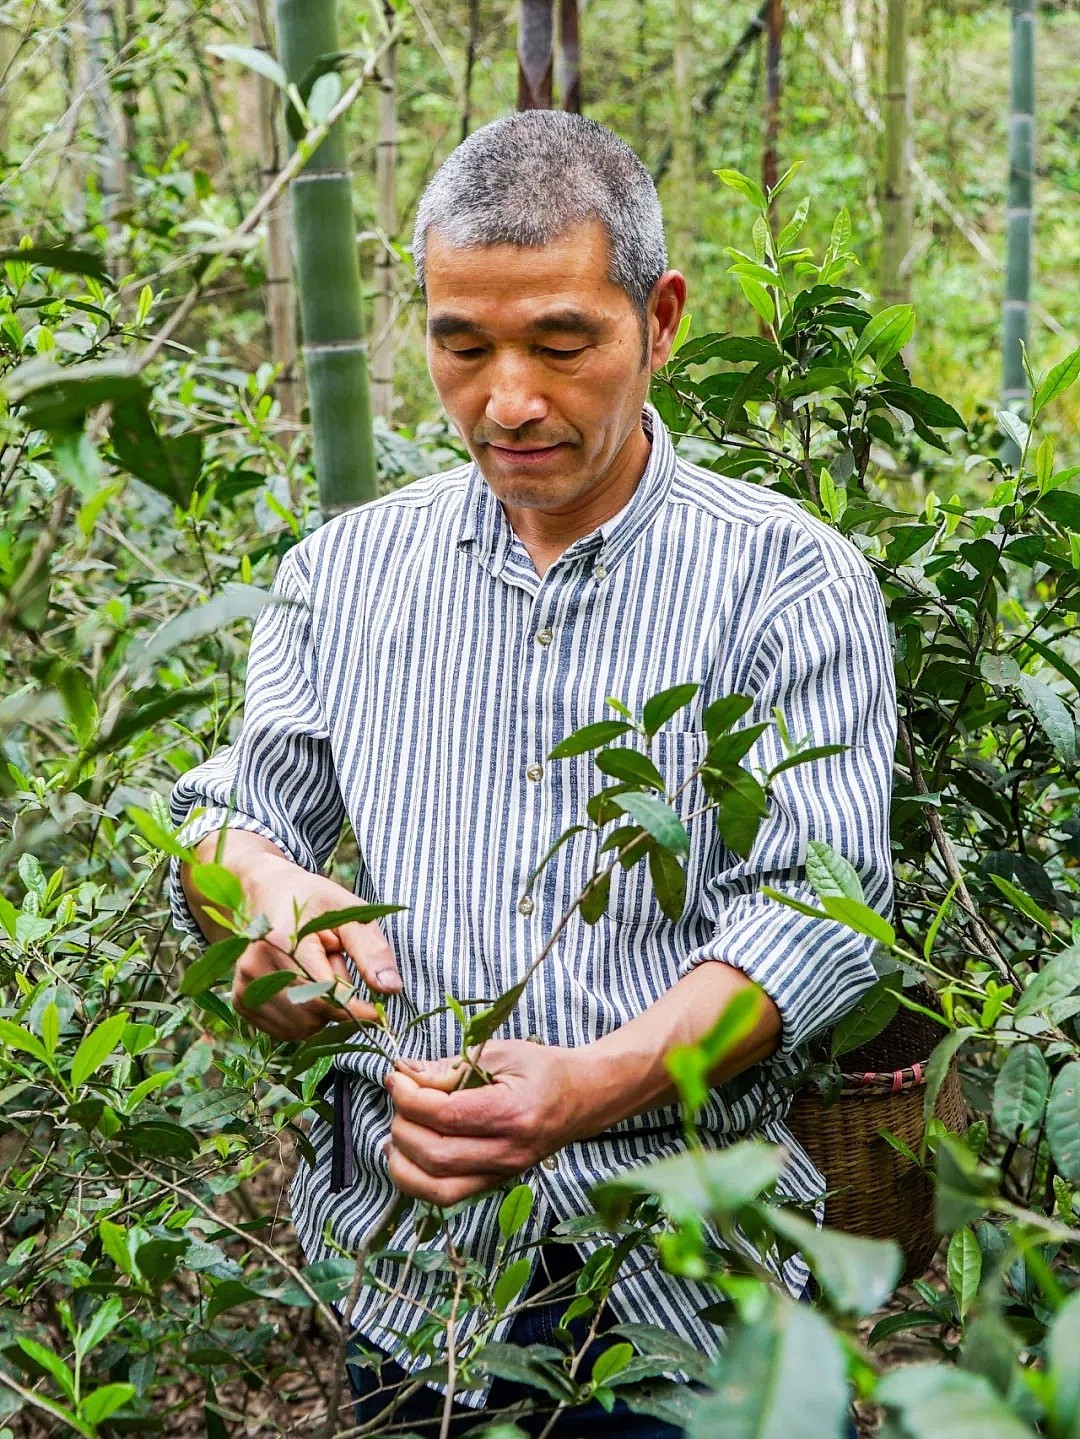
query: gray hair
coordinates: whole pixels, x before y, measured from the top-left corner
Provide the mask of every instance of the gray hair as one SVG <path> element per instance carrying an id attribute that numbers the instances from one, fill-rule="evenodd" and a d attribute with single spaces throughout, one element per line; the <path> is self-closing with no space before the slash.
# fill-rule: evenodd
<path id="1" fill-rule="evenodd" d="M 413 259 L 420 288 L 426 299 L 425 255 L 427 234 L 434 228 L 449 247 L 467 249 L 502 244 L 541 248 L 559 237 L 571 226 L 595 218 L 601 222 L 609 238 L 609 278 L 627 294 L 644 326 L 649 295 L 668 265 L 662 214 L 653 180 L 633 150 L 608 128 L 573 113 L 533 109 L 501 118 L 475 131 L 451 153 L 428 184 L 418 206 L 413 237 Z"/>

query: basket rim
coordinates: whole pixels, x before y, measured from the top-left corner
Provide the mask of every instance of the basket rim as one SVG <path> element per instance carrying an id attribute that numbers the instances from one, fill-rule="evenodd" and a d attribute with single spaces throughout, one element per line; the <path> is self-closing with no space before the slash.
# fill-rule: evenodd
<path id="1" fill-rule="evenodd" d="M 927 1083 L 927 1061 L 922 1061 L 890 1071 L 841 1071 L 841 1094 L 865 1094 L 869 1093 L 894 1094 L 919 1088 Z"/>

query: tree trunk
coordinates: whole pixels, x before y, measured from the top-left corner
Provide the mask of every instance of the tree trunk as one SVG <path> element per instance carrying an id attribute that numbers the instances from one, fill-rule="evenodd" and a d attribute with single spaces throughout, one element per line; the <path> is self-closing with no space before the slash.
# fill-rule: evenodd
<path id="1" fill-rule="evenodd" d="M 580 64 L 580 33 L 578 0 L 559 0 L 559 67 L 558 84 L 561 108 L 567 112 L 581 113 Z"/>
<path id="2" fill-rule="evenodd" d="M 1003 409 L 1023 410 L 1029 394 L 1022 358 L 1022 345 L 1027 341 L 1030 311 L 1034 145 L 1034 0 L 1012 0 L 1011 97 L 1009 124 L 1009 166 L 1006 281 L 1003 324 Z M 1010 442 L 1014 461 L 1019 458 Z"/>
<path id="3" fill-rule="evenodd" d="M 910 112 L 907 63 L 907 0 L 887 0 L 886 85 L 883 110 L 884 130 L 884 160 L 882 209 L 883 223 L 881 285 L 881 299 L 887 305 L 906 303 L 910 298 L 910 281 L 906 265 L 911 246 L 912 214 L 908 117 Z"/>
<path id="4" fill-rule="evenodd" d="M 291 185 L 302 332 L 321 511 L 324 520 L 376 497 L 377 490 L 366 353 L 362 327 L 360 278 L 357 260 L 351 186 L 344 123 L 340 118 Z M 291 82 L 301 82 L 317 57 L 340 51 L 334 0 L 277 0 L 277 20 L 281 62 Z"/>
<path id="5" fill-rule="evenodd" d="M 689 270 L 692 261 L 695 233 L 695 213 L 694 112 L 690 100 L 694 92 L 694 36 L 693 0 L 675 0 L 673 35 L 673 93 L 675 102 L 670 171 L 668 187 L 668 212 L 671 216 L 672 262 L 682 270 Z"/>
<path id="6" fill-rule="evenodd" d="M 87 39 L 87 59 L 91 104 L 97 148 L 97 161 L 102 208 L 102 217 L 108 233 L 110 249 L 115 250 L 118 228 L 116 219 L 127 185 L 121 135 L 114 109 L 109 82 L 109 44 L 111 27 L 107 0 L 83 0 Z M 114 253 L 111 257 L 114 269 L 119 259 Z"/>
<path id="7" fill-rule="evenodd" d="M 782 0 L 769 0 L 766 16 L 765 117 L 764 145 L 762 169 L 763 183 L 767 193 L 776 185 L 778 177 L 779 108 L 781 84 L 781 41 L 783 17 Z"/>
<path id="8" fill-rule="evenodd" d="M 282 418 L 294 425 L 299 420 L 301 408 L 300 383 L 297 359 L 296 300 L 289 243 L 289 207 L 287 190 L 270 209 L 266 218 L 266 310 L 272 361 L 278 372 L 274 387 Z M 279 93 L 272 81 L 260 76 L 255 76 L 260 175 L 263 189 L 271 183 L 283 164 L 283 145 L 278 127 Z M 253 41 L 255 48 L 271 54 L 268 16 L 265 8 L 266 0 L 256 0 L 253 19 Z"/>
<path id="9" fill-rule="evenodd" d="M 389 245 L 397 230 L 396 176 L 397 168 L 397 64 L 396 45 L 390 45 L 380 65 L 381 81 L 378 102 L 378 137 L 376 151 L 377 228 L 379 233 L 374 269 L 373 334 L 371 365 L 373 413 L 389 422 L 392 418 L 394 367 L 394 257 Z M 388 21 L 394 16 L 390 10 Z"/>
<path id="10" fill-rule="evenodd" d="M 554 17 L 554 0 L 521 0 L 518 42 L 518 110 L 552 108 Z"/>
<path id="11" fill-rule="evenodd" d="M 464 141 L 471 132 L 472 91 L 476 53 L 479 37 L 479 0 L 469 0 L 464 80 L 463 87 L 461 140 Z"/>

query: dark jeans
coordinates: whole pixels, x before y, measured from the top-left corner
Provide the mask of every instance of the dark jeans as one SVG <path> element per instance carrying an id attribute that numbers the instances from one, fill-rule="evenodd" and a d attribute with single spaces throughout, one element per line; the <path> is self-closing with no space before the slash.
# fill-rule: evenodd
<path id="1" fill-rule="evenodd" d="M 658 1419 L 633 1412 L 618 1398 L 610 1415 L 595 1401 L 563 1414 L 551 1432 L 553 1439 L 679 1439 L 685 1431 Z M 501 1411 L 524 1400 L 539 1401 L 548 1409 L 546 1414 L 511 1417 L 525 1433 L 538 1436 L 548 1419 L 552 1402 L 537 1389 L 500 1379 L 494 1379 L 483 1411 L 455 1405 L 451 1436 L 461 1439 L 499 1421 Z M 390 1397 L 386 1391 L 408 1381 L 407 1373 L 387 1359 L 381 1364 L 381 1377 L 370 1368 L 348 1367 L 347 1371 L 354 1398 L 357 1425 L 367 1424 L 386 1407 Z M 445 1396 L 427 1386 L 406 1398 L 388 1421 L 389 1433 L 400 1435 L 410 1431 L 422 1436 L 437 1435 Z M 552 1343 L 556 1325 L 569 1300 L 564 1297 L 529 1309 L 516 1317 L 506 1341 L 521 1346 Z M 550 1281 L 576 1271 L 580 1263 L 572 1246 L 547 1246 L 542 1253 L 551 1279 L 539 1265 L 531 1290 L 544 1289 Z M 598 1335 L 587 1351 L 580 1372 L 587 1377 L 598 1355 L 621 1338 L 604 1332 L 618 1321 L 605 1313 Z M 578 1345 L 584 1340 L 586 1320 L 574 1320 L 569 1327 Z M 855 1427 L 850 1421 L 846 1439 L 857 1439 Z M 360 1356 L 361 1346 L 350 1345 L 349 1356 Z"/>

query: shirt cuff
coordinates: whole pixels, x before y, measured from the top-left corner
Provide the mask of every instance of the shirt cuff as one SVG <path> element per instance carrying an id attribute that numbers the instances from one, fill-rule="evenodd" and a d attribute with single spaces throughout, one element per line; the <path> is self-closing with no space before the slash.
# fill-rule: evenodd
<path id="1" fill-rule="evenodd" d="M 176 835 L 181 844 L 191 847 L 223 827 L 255 833 L 268 840 L 301 867 L 316 872 L 314 857 L 308 852 L 298 852 L 295 846 L 289 845 L 267 825 L 255 817 L 224 807 L 208 807 L 186 822 Z M 180 879 L 181 860 L 173 856 L 170 860 L 169 877 L 169 896 L 172 921 L 179 931 L 204 946 L 208 943 L 197 922 L 189 904 Z"/>
<path id="2" fill-rule="evenodd" d="M 680 967 L 681 977 L 706 960 L 726 963 L 754 980 L 776 1005 L 783 1022 L 780 1044 L 769 1058 L 789 1056 L 817 1032 L 835 1024 L 879 978 L 871 959 L 876 942 L 832 920 L 803 915 L 764 895 L 757 893 L 736 897 L 725 908 L 721 922 L 712 938 L 686 956 Z M 809 884 L 791 881 L 775 883 L 771 887 L 805 903 L 817 906 L 817 897 Z"/>

